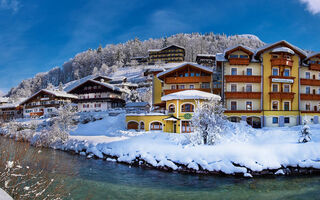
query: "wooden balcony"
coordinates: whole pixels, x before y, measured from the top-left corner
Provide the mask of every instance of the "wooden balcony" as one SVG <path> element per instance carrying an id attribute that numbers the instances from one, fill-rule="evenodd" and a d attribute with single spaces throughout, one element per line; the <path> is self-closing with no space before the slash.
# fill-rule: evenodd
<path id="1" fill-rule="evenodd" d="M 261 83 L 261 76 L 257 76 L 243 75 L 225 75 L 226 82 L 236 82 L 253 83 Z"/>
<path id="2" fill-rule="evenodd" d="M 269 92 L 269 94 L 272 100 L 273 99 L 294 99 L 294 97 L 295 93 L 291 92 Z"/>
<path id="3" fill-rule="evenodd" d="M 261 99 L 261 92 L 225 92 L 225 97 L 228 99 Z"/>
<path id="4" fill-rule="evenodd" d="M 282 58 L 278 58 L 274 59 L 271 59 L 271 65 L 274 66 L 285 66 L 292 67 L 293 65 L 293 61 L 288 59 Z"/>
<path id="5" fill-rule="evenodd" d="M 30 113 L 31 118 L 32 117 L 37 117 L 45 115 L 44 114 L 44 112 L 34 112 Z"/>
<path id="6" fill-rule="evenodd" d="M 310 64 L 310 70 L 313 70 L 320 71 L 320 64 Z"/>
<path id="7" fill-rule="evenodd" d="M 320 111 L 301 111 L 301 113 L 306 114 L 320 114 Z"/>
<path id="8" fill-rule="evenodd" d="M 249 65 L 250 61 L 250 59 L 248 58 L 229 58 L 229 64 L 232 65 Z"/>
<path id="9" fill-rule="evenodd" d="M 166 77 L 165 79 L 165 83 L 168 84 L 172 84 L 187 83 L 191 83 L 208 82 L 212 82 L 211 76 L 195 76 L 193 77 Z"/>
<path id="10" fill-rule="evenodd" d="M 300 84 L 303 85 L 316 86 L 320 86 L 320 80 L 312 79 L 300 79 Z"/>
<path id="11" fill-rule="evenodd" d="M 320 95 L 318 94 L 300 94 L 300 99 L 303 100 L 320 100 Z"/>
<path id="12" fill-rule="evenodd" d="M 164 95 L 165 95 L 177 92 L 188 90 L 197 90 L 205 92 L 211 93 L 211 88 L 204 88 L 206 89 L 202 88 L 195 89 L 197 88 L 193 89 L 171 89 L 163 90 Z"/>

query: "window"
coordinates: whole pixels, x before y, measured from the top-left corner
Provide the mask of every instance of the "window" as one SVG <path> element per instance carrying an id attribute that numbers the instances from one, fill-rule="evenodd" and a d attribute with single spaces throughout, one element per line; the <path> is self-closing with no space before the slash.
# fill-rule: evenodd
<path id="1" fill-rule="evenodd" d="M 279 74 L 279 69 L 277 68 L 272 68 L 272 75 L 274 76 L 278 76 Z"/>
<path id="2" fill-rule="evenodd" d="M 306 111 L 310 111 L 310 103 L 307 103 L 306 106 Z"/>
<path id="3" fill-rule="evenodd" d="M 185 85 L 179 85 L 179 89 L 185 89 Z"/>
<path id="4" fill-rule="evenodd" d="M 306 86 L 306 94 L 310 94 L 310 86 Z"/>
<path id="5" fill-rule="evenodd" d="M 246 92 L 252 92 L 252 85 L 251 84 L 247 84 L 246 87 Z"/>
<path id="6" fill-rule="evenodd" d="M 282 87 L 284 87 L 283 90 L 283 92 L 290 92 L 290 85 L 286 84 Z"/>
<path id="7" fill-rule="evenodd" d="M 168 108 L 169 112 L 170 113 L 174 113 L 175 111 L 175 106 L 176 105 L 172 104 L 171 105 L 170 104 Z"/>
<path id="8" fill-rule="evenodd" d="M 140 122 L 140 130 L 144 130 L 144 122 Z"/>
<path id="9" fill-rule="evenodd" d="M 290 117 L 285 117 L 284 119 L 284 123 L 288 124 L 289 122 L 290 124 Z"/>
<path id="10" fill-rule="evenodd" d="M 274 59 L 278 58 L 278 56 L 276 55 L 272 55 L 273 60 Z"/>
<path id="11" fill-rule="evenodd" d="M 200 75 L 200 73 L 198 71 L 196 74 L 196 77 L 199 77 Z"/>
<path id="12" fill-rule="evenodd" d="M 210 83 L 209 82 L 205 82 L 201 84 L 201 88 L 205 89 L 210 88 Z"/>
<path id="13" fill-rule="evenodd" d="M 185 74 L 185 77 L 189 77 L 189 73 L 187 71 Z"/>
<path id="14" fill-rule="evenodd" d="M 289 77 L 290 75 L 290 69 L 284 69 L 283 77 L 284 76 Z"/>
<path id="15" fill-rule="evenodd" d="M 272 84 L 272 92 L 278 92 L 278 84 Z"/>
<path id="16" fill-rule="evenodd" d="M 251 76 L 252 74 L 252 68 L 247 68 L 246 70 L 246 74 Z"/>
<path id="17" fill-rule="evenodd" d="M 174 90 L 176 89 L 176 85 L 171 85 L 171 89 Z"/>
<path id="18" fill-rule="evenodd" d="M 252 110 L 252 102 L 251 101 L 247 101 L 246 104 L 246 110 Z"/>
<path id="19" fill-rule="evenodd" d="M 284 102 L 284 109 L 285 111 L 289 111 L 290 109 L 290 102 Z"/>
<path id="20" fill-rule="evenodd" d="M 53 109 L 47 109 L 48 114 L 49 113 L 53 111 Z"/>
<path id="21" fill-rule="evenodd" d="M 318 79 L 320 79 L 320 71 L 318 74 Z"/>
<path id="22" fill-rule="evenodd" d="M 190 89 L 194 89 L 194 85 L 190 85 L 189 87 Z"/>
<path id="23" fill-rule="evenodd" d="M 158 122 L 152 122 L 150 125 L 150 130 L 162 130 L 162 123 Z"/>
<path id="24" fill-rule="evenodd" d="M 235 84 L 231 84 L 231 92 L 237 92 L 237 85 Z"/>
<path id="25" fill-rule="evenodd" d="M 231 53 L 230 58 L 238 58 L 238 55 L 232 54 Z"/>
<path id="26" fill-rule="evenodd" d="M 182 107 L 182 112 L 194 112 L 194 106 L 191 104 L 183 104 Z"/>
<path id="27" fill-rule="evenodd" d="M 231 68 L 231 75 L 237 75 L 237 68 Z"/>
<path id="28" fill-rule="evenodd" d="M 273 125 L 274 124 L 278 124 L 278 117 L 273 117 L 272 120 Z"/>
<path id="29" fill-rule="evenodd" d="M 320 94 L 320 87 L 318 90 L 318 94 Z"/>
<path id="30" fill-rule="evenodd" d="M 237 102 L 235 101 L 231 101 L 231 110 L 237 110 Z"/>
<path id="31" fill-rule="evenodd" d="M 307 76 L 304 78 L 309 79 L 310 79 L 310 72 L 306 72 L 305 75 Z"/>
<path id="32" fill-rule="evenodd" d="M 272 110 L 278 110 L 278 103 L 279 105 L 278 101 L 273 101 L 272 104 Z"/>
<path id="33" fill-rule="evenodd" d="M 249 56 L 247 55 L 240 55 L 240 58 L 249 58 Z"/>
<path id="34" fill-rule="evenodd" d="M 193 132 L 193 129 L 190 121 L 181 121 L 182 129 L 182 133 L 188 133 Z"/>

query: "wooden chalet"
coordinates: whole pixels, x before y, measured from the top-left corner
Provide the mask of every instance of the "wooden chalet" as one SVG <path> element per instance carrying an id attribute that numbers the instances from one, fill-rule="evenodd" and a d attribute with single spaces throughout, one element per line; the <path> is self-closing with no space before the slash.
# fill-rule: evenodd
<path id="1" fill-rule="evenodd" d="M 125 102 L 123 98 L 124 94 L 123 90 L 115 86 L 105 82 L 91 79 L 75 86 L 68 91 L 69 93 L 77 96 L 78 97 L 74 102 L 78 104 L 78 111 L 99 111 L 106 110 L 114 108 L 120 108 L 125 106 Z"/>
<path id="2" fill-rule="evenodd" d="M 56 90 L 52 89 L 42 89 L 33 95 L 22 102 L 21 105 L 23 108 L 23 116 L 26 117 L 35 117 L 46 116 L 50 116 L 61 106 L 72 103 L 73 100 L 77 99 L 77 96 L 70 94 L 69 94 L 64 91 Z"/>

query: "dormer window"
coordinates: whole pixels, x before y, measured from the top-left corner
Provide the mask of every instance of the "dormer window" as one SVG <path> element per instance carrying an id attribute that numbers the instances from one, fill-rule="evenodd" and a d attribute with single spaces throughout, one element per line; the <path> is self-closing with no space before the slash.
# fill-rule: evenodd
<path id="1" fill-rule="evenodd" d="M 246 59 L 250 57 L 247 55 L 240 55 L 240 58 L 245 58 Z"/>
<path id="2" fill-rule="evenodd" d="M 232 54 L 231 53 L 230 58 L 238 58 L 238 55 Z"/>

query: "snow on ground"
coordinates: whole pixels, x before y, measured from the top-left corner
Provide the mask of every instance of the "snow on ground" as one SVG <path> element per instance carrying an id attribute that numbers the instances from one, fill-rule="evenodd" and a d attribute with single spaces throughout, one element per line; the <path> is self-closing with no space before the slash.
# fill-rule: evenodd
<path id="1" fill-rule="evenodd" d="M 0 199 L 3 200 L 12 200 L 13 198 L 8 195 L 5 191 L 0 188 Z"/>
<path id="2" fill-rule="evenodd" d="M 80 125 L 77 131 L 73 132 L 70 141 L 62 147 L 56 147 L 68 150 L 84 151 L 80 148 L 85 148 L 87 154 L 91 153 L 101 158 L 105 155 L 118 157 L 118 161 L 131 163 L 138 157 L 139 157 L 155 167 L 164 166 L 171 168 L 175 170 L 179 170 L 178 164 L 181 164 L 191 169 L 197 170 L 201 168 L 210 171 L 221 171 L 227 174 L 242 173 L 246 176 L 250 176 L 247 169 L 256 172 L 268 169 L 275 169 L 286 168 L 287 166 L 296 167 L 311 167 L 320 169 L 320 125 L 311 125 L 312 142 L 301 144 L 297 143 L 301 126 L 277 128 L 265 128 L 256 130 L 242 124 L 238 124 L 231 132 L 226 132 L 219 144 L 212 146 L 201 145 L 195 146 L 186 143 L 187 134 L 177 134 L 158 132 L 146 132 L 126 131 L 123 123 L 124 115 L 119 115 L 116 117 L 109 117 L 102 120 L 91 123 Z"/>

